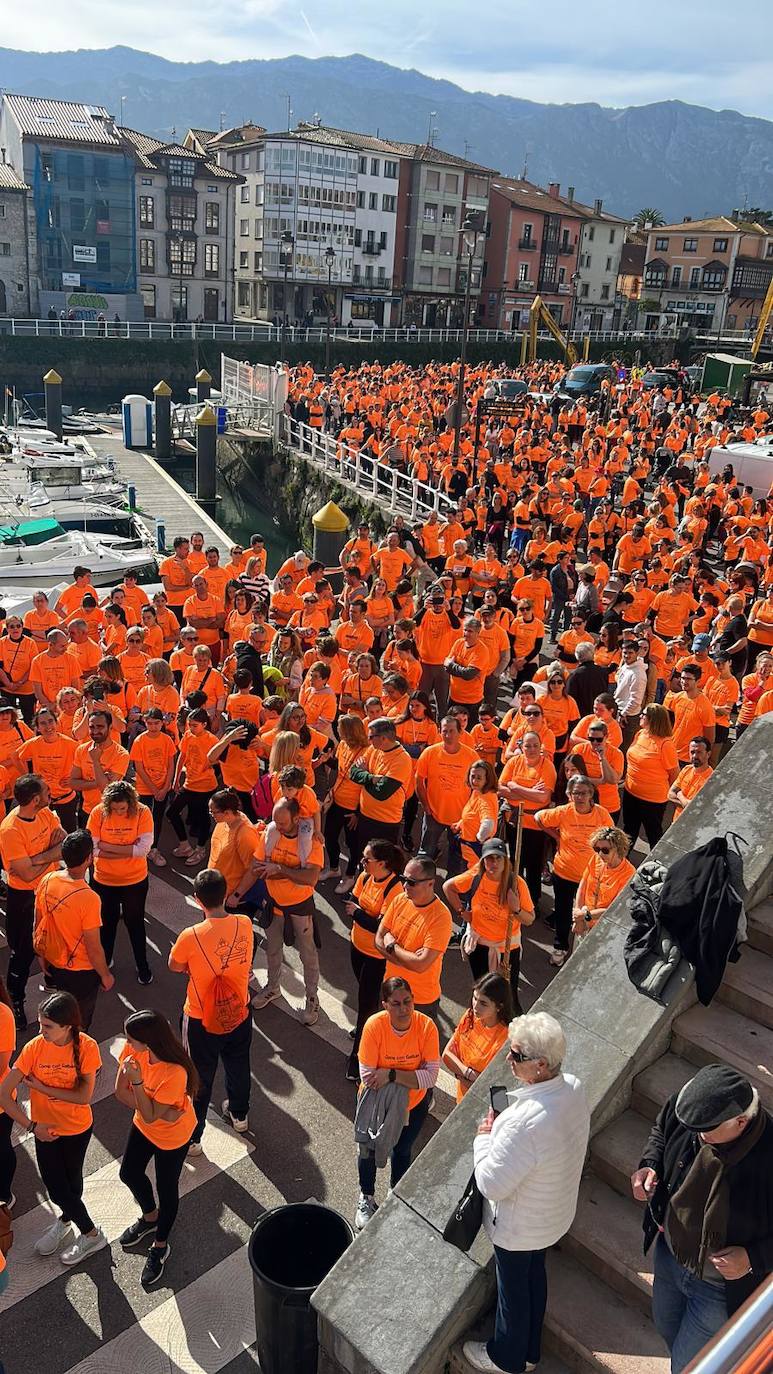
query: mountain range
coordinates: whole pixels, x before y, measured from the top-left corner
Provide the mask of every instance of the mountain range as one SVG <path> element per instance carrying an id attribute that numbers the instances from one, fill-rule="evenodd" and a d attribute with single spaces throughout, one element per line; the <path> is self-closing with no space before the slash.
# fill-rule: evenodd
<path id="1" fill-rule="evenodd" d="M 425 142 L 432 127 L 436 145 L 507 174 L 520 175 L 525 168 L 531 181 L 575 186 L 577 198 L 589 203 L 599 197 L 612 212 L 631 217 L 643 206 L 658 208 L 668 221 L 730 212 L 735 206 L 773 206 L 773 122 L 727 110 L 719 111 L 674 100 L 614 109 L 595 104 L 546 104 L 483 92 L 468 92 L 455 84 L 358 55 L 312 59 L 293 56 L 282 59 L 184 63 L 118 45 L 109 49 L 46 53 L 0 49 L 0 87 L 11 92 L 102 103 L 126 125 L 164 139 L 181 138 L 189 126 L 215 130 L 251 120 L 274 131 L 288 128 L 288 100 L 293 122 L 318 116 L 324 124 L 406 141 Z"/>

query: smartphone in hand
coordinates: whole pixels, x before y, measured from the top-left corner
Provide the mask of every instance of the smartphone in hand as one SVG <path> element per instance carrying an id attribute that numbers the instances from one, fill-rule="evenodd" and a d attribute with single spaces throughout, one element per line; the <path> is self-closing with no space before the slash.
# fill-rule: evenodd
<path id="1" fill-rule="evenodd" d="M 495 1085 L 490 1088 L 490 1099 L 492 1111 L 497 1116 L 503 1112 L 509 1105 L 509 1099 L 506 1087 L 499 1085 Z"/>

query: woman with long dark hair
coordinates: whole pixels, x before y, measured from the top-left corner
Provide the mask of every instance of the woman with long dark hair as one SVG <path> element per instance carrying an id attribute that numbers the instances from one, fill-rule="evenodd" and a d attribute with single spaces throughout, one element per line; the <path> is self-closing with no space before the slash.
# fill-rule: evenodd
<path id="1" fill-rule="evenodd" d="M 55 1254 L 75 1226 L 80 1235 L 59 1255 L 63 1264 L 71 1266 L 106 1244 L 106 1236 L 96 1227 L 82 1201 L 84 1160 L 92 1132 L 93 1118 L 90 1104 L 101 1059 L 98 1043 L 82 1031 L 78 1002 L 69 992 L 54 992 L 42 1000 L 37 1011 L 41 1032 L 24 1046 L 10 1070 L 0 1084 L 0 1107 L 11 1119 L 33 1133 L 39 1174 L 51 1201 L 62 1213 L 35 1243 L 34 1250 L 43 1257 Z M 15 1097 L 16 1091 L 25 1083 L 30 1095 L 26 1110 Z"/>
<path id="2" fill-rule="evenodd" d="M 507 1040 L 508 1027 L 513 1017 L 513 1005 L 509 981 L 499 973 L 485 973 L 474 982 L 469 1005 L 442 1053 L 443 1062 L 457 1080 L 457 1102 L 459 1102 Z"/>
<path id="3" fill-rule="evenodd" d="M 369 1017 L 378 1011 L 380 990 L 385 970 L 385 961 L 375 945 L 375 935 L 379 924 L 389 905 L 402 890 L 399 880 L 405 866 L 404 852 L 387 839 L 376 837 L 367 842 L 363 853 L 361 873 L 357 876 L 350 896 L 344 905 L 345 913 L 352 919 L 350 954 L 352 968 L 358 985 L 357 1000 L 357 1020 L 352 1051 L 347 1068 L 347 1078 L 359 1082 L 358 1051 L 363 1028 Z"/>
<path id="4" fill-rule="evenodd" d="M 159 1281 L 170 1252 L 169 1236 L 177 1214 L 179 1202 L 179 1177 L 197 1121 L 192 1100 L 199 1082 L 194 1064 L 164 1016 L 152 1009 L 133 1012 L 123 1024 L 127 1043 L 121 1052 L 115 1086 L 116 1099 L 134 1111 L 119 1178 L 130 1190 L 141 1209 L 141 1216 L 123 1232 L 118 1241 L 127 1249 L 141 1243 L 144 1238 L 154 1236 L 140 1280 L 146 1291 Z M 158 1203 L 146 1171 L 152 1158 L 154 1165 Z"/>
<path id="5" fill-rule="evenodd" d="M 14 1121 L 0 1106 L 0 1205 L 13 1206 L 15 1200 L 12 1190 L 12 1186 L 17 1161 L 11 1138 Z M 16 1028 L 13 1006 L 4 979 L 0 975 L 0 1085 L 9 1072 L 10 1061 L 16 1049 Z"/>

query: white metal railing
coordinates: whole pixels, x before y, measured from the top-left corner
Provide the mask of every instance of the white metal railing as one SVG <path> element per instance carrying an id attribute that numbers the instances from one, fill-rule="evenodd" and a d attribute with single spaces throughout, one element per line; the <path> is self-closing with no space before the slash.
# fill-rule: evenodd
<path id="1" fill-rule="evenodd" d="M 130 321 L 60 320 L 13 318 L 0 318 L 0 336 L 151 340 L 206 340 L 226 342 L 280 342 L 282 335 L 281 327 L 262 321 L 236 321 L 228 324 L 200 322 Z M 464 332 L 458 328 L 377 327 L 371 323 L 330 329 L 331 338 L 354 343 L 373 342 L 460 343 Z M 635 344 L 680 337 L 680 331 L 594 330 L 573 329 L 566 336 L 575 341 L 588 337 L 592 342 Z M 732 330 L 721 329 L 691 335 L 695 343 L 719 345 L 723 342 L 750 342 L 753 336 L 748 330 Z M 470 328 L 467 340 L 478 342 L 510 342 L 519 348 L 521 332 L 496 329 Z M 286 338 L 289 343 L 321 342 L 326 338 L 327 330 L 324 324 L 305 327 L 287 325 Z M 537 337 L 551 339 L 548 331 L 540 330 Z"/>
<path id="2" fill-rule="evenodd" d="M 424 518 L 434 510 L 441 514 L 455 506 L 447 494 L 342 444 L 331 435 L 302 423 L 282 414 L 280 418 L 280 442 L 287 450 L 313 465 L 331 478 L 385 509 L 391 515 L 401 514 L 409 519 Z"/>

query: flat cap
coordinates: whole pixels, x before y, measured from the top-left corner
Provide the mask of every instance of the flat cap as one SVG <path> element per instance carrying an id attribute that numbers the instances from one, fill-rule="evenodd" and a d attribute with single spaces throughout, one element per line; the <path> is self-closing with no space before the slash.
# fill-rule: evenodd
<path id="1" fill-rule="evenodd" d="M 681 1124 L 692 1130 L 703 1132 L 715 1129 L 720 1124 L 744 1113 L 749 1107 L 753 1099 L 753 1089 L 748 1080 L 735 1069 L 727 1065 L 715 1063 L 705 1066 L 683 1087 L 678 1096 L 675 1109 L 677 1118 Z"/>

